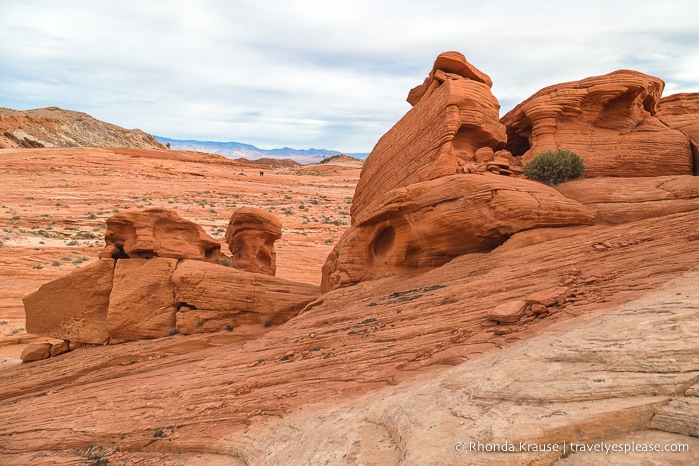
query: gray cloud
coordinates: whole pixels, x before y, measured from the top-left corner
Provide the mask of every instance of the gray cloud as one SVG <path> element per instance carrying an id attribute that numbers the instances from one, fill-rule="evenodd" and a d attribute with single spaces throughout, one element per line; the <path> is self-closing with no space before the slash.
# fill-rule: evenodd
<path id="1" fill-rule="evenodd" d="M 409 89 L 421 83 L 439 52 L 457 49 L 494 80 L 493 92 L 500 101 L 503 113 L 544 86 L 625 68 L 636 69 L 666 80 L 666 93 L 699 91 L 699 35 L 696 22 L 699 6 L 694 1 L 654 2 L 589 1 L 576 3 L 549 1 L 466 1 L 444 0 L 433 6 L 421 1 L 235 1 L 108 1 L 66 0 L 53 2 L 0 0 L 0 64 L 0 106 L 24 109 L 54 105 L 86 112 L 103 120 L 169 137 L 245 142 L 267 148 L 286 146 L 331 148 L 351 152 L 366 152 L 410 107 L 405 101 Z"/>

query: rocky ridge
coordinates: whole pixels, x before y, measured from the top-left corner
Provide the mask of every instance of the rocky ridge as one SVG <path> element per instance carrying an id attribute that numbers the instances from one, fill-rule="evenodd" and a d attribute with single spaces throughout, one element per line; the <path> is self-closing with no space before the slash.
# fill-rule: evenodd
<path id="1" fill-rule="evenodd" d="M 71 147 L 115 147 L 154 148 L 164 149 L 166 147 L 158 142 L 155 137 L 138 129 L 128 130 L 96 119 L 84 113 L 67 110 L 56 107 L 20 111 L 0 107 L 0 149 L 5 148 Z"/>

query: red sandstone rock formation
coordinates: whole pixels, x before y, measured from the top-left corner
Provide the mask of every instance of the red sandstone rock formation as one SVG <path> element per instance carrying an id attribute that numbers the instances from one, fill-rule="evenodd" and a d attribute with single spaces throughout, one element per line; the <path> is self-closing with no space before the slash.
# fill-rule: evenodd
<path id="1" fill-rule="evenodd" d="M 662 123 L 655 115 L 664 85 L 663 80 L 634 71 L 620 70 L 609 74 L 551 86 L 541 90 L 506 114 L 500 121 L 507 127 L 507 149 L 516 156 L 522 156 L 525 162 L 547 149 L 566 149 L 574 151 L 585 160 L 587 177 L 612 176 L 635 177 L 692 174 L 692 153 L 686 136 Z"/>
<path id="2" fill-rule="evenodd" d="M 110 217 L 107 221 L 107 231 L 105 235 L 106 245 L 101 255 L 102 258 L 141 258 L 164 257 L 201 260 L 218 264 L 220 257 L 220 244 L 208 235 L 204 231 L 199 225 L 181 218 L 176 212 L 167 209 L 157 208 L 137 212 L 121 213 Z"/>
<path id="3" fill-rule="evenodd" d="M 461 174 L 415 184 L 388 192 L 374 210 L 362 213 L 342 237 L 324 265 L 322 288 L 324 292 L 354 283 L 394 275 L 410 275 L 443 265 L 455 257 L 469 253 L 490 251 L 505 241 L 514 233 L 535 228 L 594 224 L 592 212 L 579 203 L 561 196 L 555 189 L 532 181 L 495 175 Z"/>
<path id="4" fill-rule="evenodd" d="M 574 180 L 557 185 L 556 189 L 569 199 L 573 199 L 583 204 L 593 212 L 598 223 L 613 224 L 627 223 L 643 219 L 662 216 L 699 209 L 699 177 L 685 175 L 681 176 L 637 178 L 593 178 Z"/>
<path id="5" fill-rule="evenodd" d="M 381 138 L 366 161 L 356 189 L 351 212 L 353 222 L 360 213 L 390 190 L 456 173 L 465 164 L 474 159 L 477 150 L 484 147 L 495 150 L 504 149 L 506 139 L 505 128 L 499 121 L 499 103 L 490 91 L 491 79 L 468 63 L 459 52 L 446 52 L 438 57 L 430 74 L 423 84 L 410 92 L 408 100 L 414 107 Z"/>
<path id="6" fill-rule="evenodd" d="M 257 337 L 289 319 L 320 295 L 319 287 L 229 268 L 210 261 L 218 257 L 218 244 L 208 237 L 198 225 L 180 218 L 176 213 L 165 209 L 151 209 L 143 211 L 117 215 L 108 219 L 107 246 L 101 255 L 106 257 L 87 267 L 48 283 L 24 299 L 27 329 L 33 333 L 78 343 L 99 344 L 145 338 L 156 338 L 178 333 L 192 334 L 224 330 L 234 332 L 233 338 L 243 340 Z M 234 237 L 250 242 L 260 237 L 260 226 L 268 237 L 282 228 L 273 216 L 261 215 L 254 209 L 247 209 L 234 218 Z M 258 228 L 249 236 L 244 235 L 252 224 Z M 264 251 L 273 258 L 273 241 L 272 248 Z M 264 219 L 264 225 L 255 222 Z"/>
<path id="7" fill-rule="evenodd" d="M 661 99 L 659 105 L 659 109 L 656 116 L 664 123 L 671 128 L 679 131 L 686 135 L 690 140 L 693 156 L 693 171 L 694 175 L 699 175 L 699 93 L 683 93 L 669 96 Z"/>
<path id="8" fill-rule="evenodd" d="M 275 215 L 260 209 L 249 207 L 242 207 L 232 214 L 225 237 L 232 255 L 232 266 L 240 270 L 274 276 L 276 272 L 276 254 L 274 244 L 282 235 L 282 225 Z"/>

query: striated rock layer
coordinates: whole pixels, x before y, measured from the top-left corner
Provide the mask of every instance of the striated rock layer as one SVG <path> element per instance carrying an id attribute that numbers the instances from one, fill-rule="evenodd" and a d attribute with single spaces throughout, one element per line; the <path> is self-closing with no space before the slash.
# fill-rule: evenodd
<path id="1" fill-rule="evenodd" d="M 525 162 L 546 150 L 566 149 L 574 151 L 584 159 L 587 177 L 613 176 L 636 177 L 693 174 L 692 150 L 687 136 L 667 126 L 655 116 L 664 84 L 662 80 L 636 71 L 620 70 L 609 74 L 551 86 L 541 90 L 502 117 L 501 121 L 507 128 L 507 148 L 514 156 L 521 156 Z"/>
<path id="2" fill-rule="evenodd" d="M 355 194 L 351 211 L 352 221 L 371 204 L 393 189 L 456 173 L 460 164 L 473 159 L 477 150 L 484 147 L 496 150 L 504 148 L 506 137 L 505 128 L 499 121 L 499 103 L 490 90 L 492 83 L 487 76 L 468 63 L 459 52 L 446 52 L 438 57 L 430 74 L 423 85 L 411 91 L 408 100 L 414 107 L 380 139 L 365 162 Z"/>
<path id="3" fill-rule="evenodd" d="M 693 157 L 693 167 L 694 175 L 699 175 L 699 93 L 681 93 L 662 98 L 659 103 L 659 109 L 657 113 L 657 117 L 668 126 L 685 134 L 690 140 Z"/>

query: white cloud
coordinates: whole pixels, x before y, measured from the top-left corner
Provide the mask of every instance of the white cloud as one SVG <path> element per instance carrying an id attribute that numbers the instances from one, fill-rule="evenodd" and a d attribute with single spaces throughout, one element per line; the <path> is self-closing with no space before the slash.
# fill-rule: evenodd
<path id="1" fill-rule="evenodd" d="M 699 5 L 692 1 L 667 2 L 662 6 L 652 1 L 623 2 L 591 0 L 587 2 L 534 1 L 468 1 L 444 0 L 432 6 L 422 1 L 222 1 L 73 1 L 0 0 L 0 63 L 0 106 L 31 108 L 54 105 L 86 112 L 113 123 L 169 137 L 240 141 L 268 148 L 284 146 L 330 148 L 347 151 L 369 151 L 378 139 L 410 108 L 405 101 L 409 89 L 422 82 L 438 53 L 448 50 L 461 50 L 473 64 L 494 78 L 493 92 L 500 101 L 503 113 L 544 86 L 627 68 L 636 69 L 665 79 L 668 92 L 699 91 L 699 34 L 696 27 Z"/>

